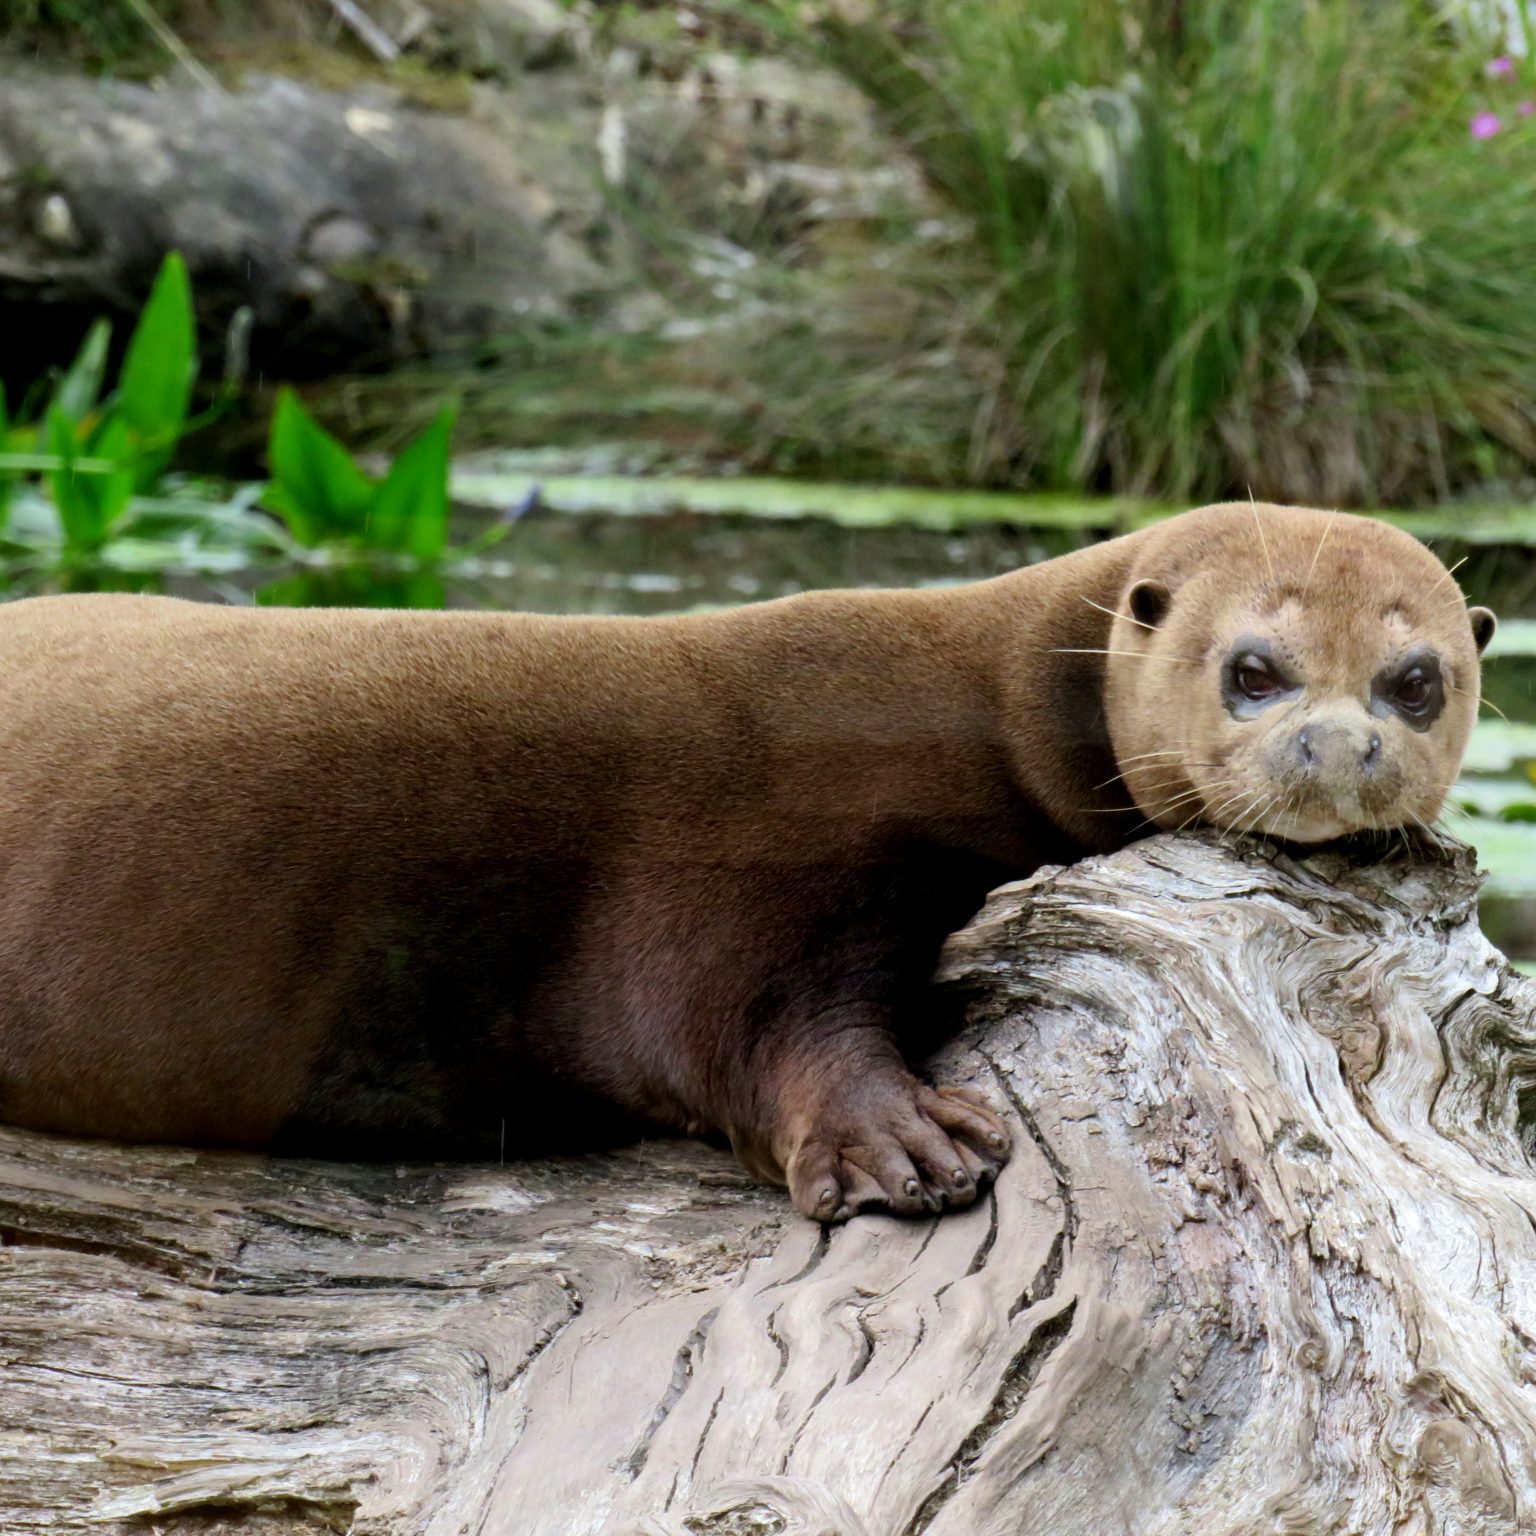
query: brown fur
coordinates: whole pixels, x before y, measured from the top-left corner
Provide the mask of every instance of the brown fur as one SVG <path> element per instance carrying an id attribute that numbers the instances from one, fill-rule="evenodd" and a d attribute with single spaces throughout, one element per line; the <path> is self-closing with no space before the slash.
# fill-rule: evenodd
<path id="1" fill-rule="evenodd" d="M 1000 880 L 1125 841 L 1146 819 L 1119 779 L 1104 702 L 1107 667 L 1116 738 L 1197 753 L 1217 719 L 1167 697 L 1172 664 L 1093 652 L 1213 645 L 1229 625 L 1233 593 L 1275 605 L 1243 508 L 1213 508 L 1000 579 L 942 591 L 826 591 L 724 613 L 649 620 L 235 609 L 124 595 L 33 599 L 0 608 L 0 1108 L 10 1123 L 97 1135 L 395 1156 L 585 1146 L 653 1124 L 728 1135 L 750 1168 L 788 1181 L 800 1209 L 827 1220 L 876 1203 L 906 1212 L 969 1203 L 1007 1153 L 999 1121 L 981 1104 L 912 1079 L 897 1046 L 922 1024 L 924 988 L 941 942 Z M 1477 658 L 1464 605 L 1434 558 L 1391 529 L 1344 517 L 1288 620 L 1324 670 L 1361 647 L 1352 616 L 1377 591 L 1445 648 L 1474 708 Z M 1266 508 L 1270 560 L 1294 587 L 1325 515 Z M 1138 579 L 1163 583 L 1172 604 L 1155 632 L 1110 620 Z M 1461 703 L 1438 724 L 1436 778 L 1449 780 L 1466 738 Z"/>

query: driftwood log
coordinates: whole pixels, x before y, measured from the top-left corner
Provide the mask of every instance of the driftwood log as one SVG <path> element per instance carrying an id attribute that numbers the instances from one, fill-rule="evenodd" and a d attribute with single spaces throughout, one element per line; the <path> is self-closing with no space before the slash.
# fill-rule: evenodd
<path id="1" fill-rule="evenodd" d="M 1484 1536 L 1536 1529 L 1536 989 L 1512 971 L 1478 932 L 1471 856 L 1454 846 L 1296 859 L 1265 845 L 1163 837 L 999 891 L 947 951 L 943 977 L 968 996 L 968 1024 L 936 1069 L 985 1088 L 1017 1118 L 1018 1152 L 993 1193 L 967 1214 L 917 1223 L 870 1216 L 824 1233 L 708 1148 L 660 1142 L 610 1156 L 499 1167 L 359 1168 L 0 1135 L 0 1531 L 359 1532 L 423 1536 L 1004 1536 Z"/>

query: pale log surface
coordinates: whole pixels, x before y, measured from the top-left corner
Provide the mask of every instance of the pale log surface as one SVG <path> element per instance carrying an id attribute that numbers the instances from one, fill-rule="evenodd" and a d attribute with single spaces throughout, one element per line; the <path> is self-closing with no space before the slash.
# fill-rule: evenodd
<path id="1" fill-rule="evenodd" d="M 1301 863 L 1262 845 L 1163 837 L 1002 890 L 948 949 L 944 976 L 970 998 L 969 1024 L 935 1070 L 981 1087 L 1014 1114 L 1019 1149 L 994 1193 L 968 1214 L 912 1224 L 868 1216 L 826 1235 L 707 1148 L 663 1142 L 605 1157 L 486 1168 L 367 1168 L 92 1145 L 0 1132 L 0 1532 L 382 1532 L 397 1536 L 1313 1536 L 1498 1536 L 1536 1525 L 1536 986 L 1510 971 L 1477 930 L 1473 866 L 1463 851 L 1419 849 L 1374 863 L 1323 853 Z"/>

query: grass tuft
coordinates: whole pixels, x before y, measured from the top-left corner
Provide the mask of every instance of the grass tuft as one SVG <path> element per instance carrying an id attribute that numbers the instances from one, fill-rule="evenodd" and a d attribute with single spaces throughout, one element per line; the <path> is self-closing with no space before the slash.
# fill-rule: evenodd
<path id="1" fill-rule="evenodd" d="M 990 279 L 951 304 L 958 352 L 996 360 L 974 418 L 952 422 L 983 479 L 1185 498 L 1233 491 L 1338 504 L 1445 496 L 1497 473 L 1523 473 L 1536 459 L 1536 121 L 1519 104 L 1536 93 L 1529 63 L 1495 79 L 1486 70 L 1498 47 L 1473 21 L 1435 5 L 1315 0 L 919 0 L 870 8 L 841 1 L 815 9 L 823 52 L 870 95 L 950 204 L 970 221 Z M 1484 140 L 1469 131 L 1474 114 L 1493 110 L 1500 130 Z M 807 12 L 780 8 L 786 28 Z"/>

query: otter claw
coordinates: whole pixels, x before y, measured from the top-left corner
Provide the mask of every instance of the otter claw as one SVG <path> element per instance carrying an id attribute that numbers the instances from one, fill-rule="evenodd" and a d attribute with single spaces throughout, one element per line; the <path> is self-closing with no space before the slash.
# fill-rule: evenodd
<path id="1" fill-rule="evenodd" d="M 1006 1160 L 1010 1140 L 996 1122 L 995 1113 L 973 1095 L 929 1089 L 909 1078 L 891 1077 L 861 1085 L 840 1101 L 831 1095 L 784 1164 L 797 1208 L 820 1222 L 838 1222 L 861 1211 L 884 1210 L 895 1215 L 916 1217 L 972 1205 Z"/>

